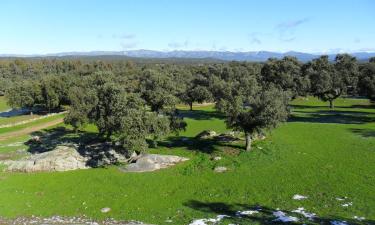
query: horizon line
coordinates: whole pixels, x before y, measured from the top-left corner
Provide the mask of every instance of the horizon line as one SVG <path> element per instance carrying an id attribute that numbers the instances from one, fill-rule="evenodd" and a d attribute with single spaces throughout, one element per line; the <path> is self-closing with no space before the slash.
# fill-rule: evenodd
<path id="1" fill-rule="evenodd" d="M 265 52 L 281 54 L 294 53 L 300 53 L 314 55 L 323 55 L 344 54 L 367 53 L 372 54 L 370 53 L 375 53 L 375 50 L 353 50 L 343 51 L 321 52 L 308 52 L 292 50 L 284 51 L 262 50 L 245 51 L 227 50 L 211 50 L 205 49 L 187 50 L 181 49 L 167 50 L 163 50 L 145 49 L 139 48 L 141 49 L 123 50 L 99 50 L 77 51 L 66 51 L 47 53 L 0 53 L 0 56 L 4 57 L 5 56 L 31 57 L 40 56 L 55 56 L 61 54 L 66 54 L 71 53 L 71 55 L 77 54 L 102 53 L 108 53 L 112 52 L 121 53 L 141 51 L 159 52 L 163 53 L 180 52 L 210 52 L 233 53 L 254 53 Z M 105 55 L 112 55 L 110 54 L 102 54 Z"/>

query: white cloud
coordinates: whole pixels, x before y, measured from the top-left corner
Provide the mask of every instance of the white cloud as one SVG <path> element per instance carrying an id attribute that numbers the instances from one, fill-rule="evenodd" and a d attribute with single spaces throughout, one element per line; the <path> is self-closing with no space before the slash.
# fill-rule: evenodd
<path id="1" fill-rule="evenodd" d="M 303 18 L 301 19 L 288 21 L 277 24 L 275 28 L 278 33 L 279 39 L 280 40 L 286 42 L 290 42 L 295 40 L 296 39 L 295 32 L 298 27 L 310 21 L 310 19 L 308 18 Z"/>

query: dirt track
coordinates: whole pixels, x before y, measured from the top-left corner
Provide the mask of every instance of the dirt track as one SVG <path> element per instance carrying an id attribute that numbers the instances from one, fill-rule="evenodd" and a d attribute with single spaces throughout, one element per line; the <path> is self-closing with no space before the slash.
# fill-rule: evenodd
<path id="1" fill-rule="evenodd" d="M 19 136 L 32 133 L 33 132 L 47 128 L 58 124 L 63 122 L 63 118 L 58 118 L 58 119 L 51 121 L 38 125 L 27 127 L 20 130 L 8 132 L 9 133 L 0 134 L 0 141 L 3 141 L 13 137 Z"/>

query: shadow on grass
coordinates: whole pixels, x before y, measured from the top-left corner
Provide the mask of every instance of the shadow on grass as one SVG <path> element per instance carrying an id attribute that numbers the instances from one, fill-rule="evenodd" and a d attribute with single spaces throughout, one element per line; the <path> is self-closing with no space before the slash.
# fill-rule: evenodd
<path id="1" fill-rule="evenodd" d="M 364 129 L 354 128 L 349 130 L 352 131 L 354 133 L 366 138 L 371 137 L 375 137 L 375 130 L 368 129 Z"/>
<path id="2" fill-rule="evenodd" d="M 298 113 L 313 114 L 317 114 L 334 115 L 351 115 L 358 116 L 356 115 L 363 116 L 368 116 L 375 115 L 375 112 L 367 112 L 351 110 L 326 110 L 312 111 L 294 110 L 292 111 Z"/>
<path id="3" fill-rule="evenodd" d="M 225 117 L 222 113 L 215 111 L 196 110 L 191 111 L 189 110 L 179 110 L 180 115 L 185 118 L 193 119 L 197 120 L 201 120 L 220 119 L 224 119 Z"/>
<path id="4" fill-rule="evenodd" d="M 40 153 L 50 151 L 54 149 L 59 145 L 67 144 L 75 144 L 79 146 L 83 146 L 92 142 L 99 139 L 97 133 L 83 132 L 76 132 L 69 130 L 64 127 L 55 127 L 57 128 L 48 129 L 48 131 L 37 131 L 30 134 L 35 137 L 37 136 L 39 139 L 38 141 L 34 141 L 30 140 L 25 143 L 28 147 L 28 152 L 35 154 L 36 153 Z"/>
<path id="5" fill-rule="evenodd" d="M 269 208 L 269 207 L 259 205 L 237 204 L 230 204 L 219 202 L 210 202 L 208 203 L 195 200 L 191 200 L 183 204 L 187 207 L 205 213 L 213 213 L 219 215 L 226 215 L 230 217 L 223 218 L 225 222 L 227 220 L 231 222 L 231 223 L 240 224 L 286 224 L 280 221 L 275 221 L 276 218 L 273 213 L 279 211 L 281 211 L 287 215 L 285 216 L 292 216 L 298 218 L 298 222 L 293 222 L 288 224 L 332 224 L 333 221 L 345 221 L 345 224 L 374 224 L 375 222 L 374 220 L 365 220 L 360 221 L 352 218 L 345 218 L 337 216 L 321 217 L 320 218 L 317 214 L 312 221 L 298 213 L 286 210 Z M 250 210 L 255 210 L 259 213 L 254 213 L 250 215 L 239 215 L 237 211 L 247 211 Z"/>
<path id="6" fill-rule="evenodd" d="M 375 109 L 375 104 L 371 104 L 365 105 L 355 104 L 357 105 L 343 106 L 335 106 L 335 108 L 331 111 L 335 111 L 335 109 Z M 327 106 L 322 105 L 314 106 L 310 105 L 290 104 L 290 106 L 294 109 L 320 109 L 330 111 L 328 104 Z"/>
<path id="7" fill-rule="evenodd" d="M 306 112 L 295 110 L 298 114 L 293 113 L 287 122 L 299 122 L 322 123 L 329 123 L 352 124 L 360 124 L 373 122 L 375 121 L 375 117 L 372 116 L 373 113 L 366 112 L 350 111 L 330 111 L 322 110 L 314 112 Z"/>
<path id="8" fill-rule="evenodd" d="M 223 149 L 228 151 L 230 150 L 234 150 L 234 151 L 233 154 L 237 154 L 234 152 L 239 151 L 237 152 L 244 150 L 245 148 L 234 142 L 222 141 L 218 140 L 214 138 L 210 139 L 202 139 L 190 137 L 170 137 L 166 139 L 158 142 L 158 145 L 164 147 L 170 148 L 175 147 L 184 147 L 188 149 L 188 150 L 200 152 L 208 154 L 210 154 Z"/>

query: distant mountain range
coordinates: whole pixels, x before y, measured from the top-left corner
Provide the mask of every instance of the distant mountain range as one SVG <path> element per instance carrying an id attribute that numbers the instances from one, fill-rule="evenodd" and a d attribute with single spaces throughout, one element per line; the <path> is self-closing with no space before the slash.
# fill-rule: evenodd
<path id="1" fill-rule="evenodd" d="M 214 59 L 230 61 L 232 60 L 243 61 L 253 61 L 258 62 L 265 61 L 270 58 L 281 58 L 285 56 L 294 56 L 303 61 L 308 61 L 318 57 L 322 54 L 315 54 L 291 51 L 283 53 L 264 51 L 237 52 L 223 51 L 185 51 L 181 50 L 169 51 L 140 50 L 132 50 L 128 51 L 102 51 L 80 52 L 66 52 L 51 54 L 37 55 L 39 54 L 29 55 L 4 54 L 0 54 L 0 57 L 51 57 L 84 56 L 88 57 L 93 56 L 110 56 L 140 58 L 148 58 L 165 59 L 170 58 L 193 59 Z M 356 53 L 349 53 L 361 61 L 366 61 L 370 58 L 375 56 L 375 52 L 354 52 Z M 336 54 L 328 54 L 330 59 L 334 60 Z"/>

